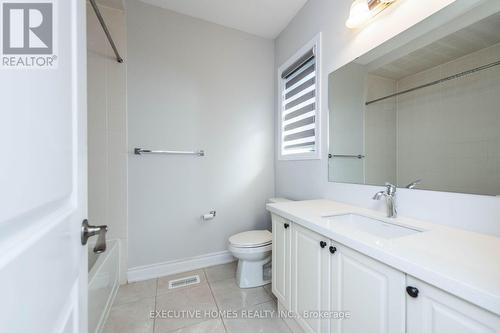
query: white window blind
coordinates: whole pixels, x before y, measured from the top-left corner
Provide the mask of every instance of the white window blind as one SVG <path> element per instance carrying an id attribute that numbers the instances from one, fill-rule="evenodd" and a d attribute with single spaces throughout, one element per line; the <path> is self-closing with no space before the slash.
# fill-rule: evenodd
<path id="1" fill-rule="evenodd" d="M 314 47 L 300 57 L 284 70 L 281 75 L 282 82 L 281 89 L 281 155 L 291 157 L 300 155 L 302 157 L 315 156 L 318 148 L 317 141 L 317 99 L 318 95 L 317 86 L 317 67 L 314 49 Z"/>

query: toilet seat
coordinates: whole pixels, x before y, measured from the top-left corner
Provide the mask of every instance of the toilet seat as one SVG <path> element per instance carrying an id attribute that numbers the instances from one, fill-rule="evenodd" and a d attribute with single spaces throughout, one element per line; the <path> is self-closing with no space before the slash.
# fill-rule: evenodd
<path id="1" fill-rule="evenodd" d="M 267 230 L 255 230 L 251 231 L 244 232 L 234 235 L 229 238 L 229 242 L 232 247 L 237 248 L 254 248 L 268 246 L 272 243 L 272 233 Z"/>
<path id="2" fill-rule="evenodd" d="M 272 250 L 272 244 L 269 244 L 256 247 L 238 247 L 231 244 L 230 243 L 229 248 L 230 252 L 237 255 L 248 255 L 262 253 L 268 252 Z"/>

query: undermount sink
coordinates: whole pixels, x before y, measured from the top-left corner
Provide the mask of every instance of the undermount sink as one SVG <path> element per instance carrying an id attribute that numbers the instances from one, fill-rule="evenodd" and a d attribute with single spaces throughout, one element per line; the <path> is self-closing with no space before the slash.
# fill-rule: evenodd
<path id="1" fill-rule="evenodd" d="M 329 228 L 335 229 L 335 227 L 346 227 L 358 230 L 380 237 L 388 239 L 396 238 L 410 235 L 422 232 L 421 230 L 414 229 L 390 223 L 380 220 L 371 218 L 356 214 L 342 214 L 344 215 L 326 216 L 322 216 L 328 219 Z"/>

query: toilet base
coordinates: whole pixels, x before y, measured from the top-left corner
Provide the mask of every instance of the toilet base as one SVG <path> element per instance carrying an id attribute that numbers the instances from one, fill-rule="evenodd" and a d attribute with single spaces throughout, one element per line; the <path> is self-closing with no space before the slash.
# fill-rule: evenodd
<path id="1" fill-rule="evenodd" d="M 253 261 L 244 260 L 240 259 L 238 262 L 236 276 L 236 282 L 240 288 L 252 288 L 262 286 L 271 283 L 271 277 L 270 272 L 266 275 L 265 265 L 271 262 L 271 255 L 261 260 Z"/>

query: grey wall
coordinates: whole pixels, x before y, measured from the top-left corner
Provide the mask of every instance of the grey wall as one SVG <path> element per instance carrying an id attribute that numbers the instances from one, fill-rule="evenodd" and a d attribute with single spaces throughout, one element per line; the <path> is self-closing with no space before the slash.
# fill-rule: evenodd
<path id="1" fill-rule="evenodd" d="M 132 0 L 127 2 L 128 61 L 128 114 L 129 152 L 135 147 L 178 150 L 205 149 L 207 156 L 203 158 L 188 156 L 147 156 L 139 157 L 129 154 L 129 268 L 153 264 L 226 250 L 228 237 L 237 232 L 270 227 L 269 217 L 265 210 L 266 200 L 274 195 L 274 149 L 273 143 L 274 123 L 274 42 Z M 217 218 L 210 222 L 202 222 L 200 216 L 212 209 L 217 209 Z"/>
<path id="2" fill-rule="evenodd" d="M 352 63 L 337 70 L 334 75 L 330 75 L 328 97 L 329 101 L 328 106 L 331 111 L 329 115 L 329 139 L 330 153 L 341 155 L 358 155 L 364 153 L 364 116 L 366 88 L 366 70 L 364 66 Z M 355 183 L 364 183 L 365 179 L 364 170 L 364 159 L 342 158 L 333 158 L 329 160 L 329 178 L 340 182 Z"/>
<path id="3" fill-rule="evenodd" d="M 364 29 L 351 31 L 345 27 L 345 21 L 348 16 L 351 0 L 309 0 L 289 25 L 276 40 L 276 69 L 318 33 L 322 31 L 322 59 L 323 59 L 321 88 L 323 92 L 327 91 L 329 73 L 435 13 L 439 11 L 438 15 L 398 36 L 391 44 L 401 44 L 403 40 L 425 33 L 438 26 L 443 22 L 459 15 L 465 10 L 478 3 L 484 3 L 488 1 L 458 1 L 446 0 L 426 1 L 424 6 L 421 1 L 401 1 L 377 16 L 376 20 Z M 398 200 L 400 214 L 466 229 L 500 235 L 500 198 L 426 191 L 399 190 Z M 328 182 L 328 163 L 327 159 L 328 147 L 323 144 L 322 160 L 296 161 L 276 161 L 276 194 L 294 199 L 328 198 L 379 210 L 384 210 L 383 203 L 370 200 L 379 187 L 332 183 Z M 322 142 L 328 142 L 328 95 L 322 93 Z"/>

